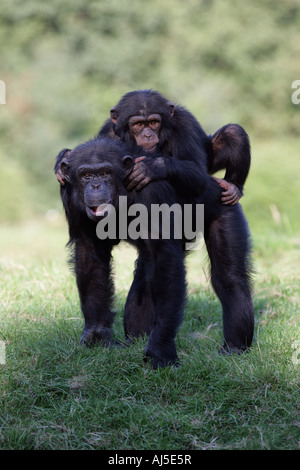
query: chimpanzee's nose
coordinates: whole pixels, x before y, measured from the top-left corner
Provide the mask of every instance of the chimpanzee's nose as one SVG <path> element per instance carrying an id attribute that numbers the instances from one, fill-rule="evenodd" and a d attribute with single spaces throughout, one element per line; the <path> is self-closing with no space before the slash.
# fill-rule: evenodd
<path id="1" fill-rule="evenodd" d="M 146 137 L 148 138 L 152 136 L 152 131 L 148 128 L 147 127 L 144 131 L 145 138 Z"/>
<path id="2" fill-rule="evenodd" d="M 91 184 L 91 188 L 95 190 L 100 188 L 101 184 L 102 183 L 95 183 L 97 182 Z"/>

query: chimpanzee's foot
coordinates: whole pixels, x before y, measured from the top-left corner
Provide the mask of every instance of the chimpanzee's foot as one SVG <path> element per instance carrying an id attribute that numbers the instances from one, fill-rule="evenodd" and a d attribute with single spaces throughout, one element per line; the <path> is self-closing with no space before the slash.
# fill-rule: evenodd
<path id="1" fill-rule="evenodd" d="M 175 343 L 173 340 L 166 344 L 159 345 L 155 345 L 153 341 L 149 340 L 149 341 L 144 351 L 144 361 L 147 362 L 148 358 L 152 359 L 152 365 L 155 370 L 159 367 L 164 368 L 168 366 L 174 366 L 179 367 L 179 362 L 176 351 Z"/>
<path id="2" fill-rule="evenodd" d="M 226 344 L 224 344 L 218 351 L 220 355 L 230 355 L 235 354 L 240 355 L 244 353 L 245 352 L 249 351 L 250 348 L 246 346 L 241 347 L 235 346 L 231 346 L 231 347 Z"/>
<path id="3" fill-rule="evenodd" d="M 111 336 L 111 332 L 109 328 L 96 325 L 98 326 L 85 326 L 80 341 L 82 345 L 90 347 L 97 344 L 100 344 L 107 347 L 113 346 L 118 342 L 113 341 Z"/>

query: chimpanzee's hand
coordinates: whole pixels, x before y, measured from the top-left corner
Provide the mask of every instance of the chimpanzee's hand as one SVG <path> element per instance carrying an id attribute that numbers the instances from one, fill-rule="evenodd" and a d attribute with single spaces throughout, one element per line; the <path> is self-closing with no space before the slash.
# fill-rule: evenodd
<path id="1" fill-rule="evenodd" d="M 154 158 L 142 156 L 135 159 L 135 163 L 132 171 L 129 175 L 127 180 L 128 182 L 127 189 L 130 190 L 135 189 L 138 191 L 140 190 L 150 182 L 155 180 L 164 179 L 167 177 L 167 169 L 165 159 L 162 157 Z"/>
<path id="2" fill-rule="evenodd" d="M 225 189 L 226 190 L 222 192 L 221 202 L 225 205 L 235 205 L 239 200 L 242 196 L 242 195 L 239 189 L 233 183 L 229 183 L 228 181 L 214 177 L 213 177 L 223 189 Z"/>

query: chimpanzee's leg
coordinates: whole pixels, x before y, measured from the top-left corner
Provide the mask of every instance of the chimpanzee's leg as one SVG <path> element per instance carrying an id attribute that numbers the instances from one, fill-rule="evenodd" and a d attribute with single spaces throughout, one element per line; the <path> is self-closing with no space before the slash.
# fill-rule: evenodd
<path id="1" fill-rule="evenodd" d="M 239 189 L 242 195 L 245 182 L 249 172 L 251 159 L 251 154 L 249 138 L 245 130 L 240 126 L 236 124 L 227 124 L 217 131 L 211 138 L 213 150 L 208 159 L 208 169 L 210 174 L 214 173 L 222 169 L 226 169 L 225 180 L 235 184 Z"/>
<path id="2" fill-rule="evenodd" d="M 224 346 L 224 351 L 241 352 L 250 347 L 253 338 L 254 320 L 254 312 L 251 294 L 250 237 L 247 221 L 244 216 L 241 206 L 239 204 L 229 207 L 223 207 L 219 216 L 205 225 L 205 239 L 211 263 L 211 279 L 213 287 L 221 302 L 223 310 Z"/>
<path id="3" fill-rule="evenodd" d="M 186 289 L 184 259 L 184 253 L 182 249 L 180 241 L 168 240 L 164 241 L 160 240 L 154 244 L 152 239 L 152 270 L 150 282 L 154 309 L 155 314 L 153 327 L 150 335 L 149 340 L 144 352 L 146 356 L 152 358 L 153 366 L 155 370 L 158 366 L 162 367 L 178 363 L 175 343 L 175 338 L 179 327 L 182 322 L 186 297 Z"/>
<path id="4" fill-rule="evenodd" d="M 111 270 L 110 266 L 111 254 L 111 247 L 105 241 L 97 242 L 88 238 L 76 240 L 74 257 L 76 278 L 81 304 L 81 308 L 84 316 L 85 324 L 80 343 L 88 345 L 98 342 L 102 342 L 107 345 L 111 342 L 111 328 L 114 319 L 114 315 L 111 310 L 111 306 L 113 295 L 113 283 L 111 277 Z"/>
<path id="5" fill-rule="evenodd" d="M 136 265 L 133 282 L 130 289 L 126 302 L 124 312 L 124 329 L 126 337 L 132 337 L 141 336 L 145 334 L 150 335 L 153 322 L 153 305 L 151 291 L 149 281 L 151 266 L 151 261 L 146 250 L 140 250 Z"/>

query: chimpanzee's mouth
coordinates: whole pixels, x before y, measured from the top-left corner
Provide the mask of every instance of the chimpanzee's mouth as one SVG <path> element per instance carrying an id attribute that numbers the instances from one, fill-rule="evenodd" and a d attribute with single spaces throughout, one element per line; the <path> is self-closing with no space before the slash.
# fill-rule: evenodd
<path id="1" fill-rule="evenodd" d="M 110 204 L 106 203 L 105 204 L 101 204 L 97 206 L 86 206 L 87 214 L 88 216 L 91 215 L 94 217 L 102 217 L 108 214 L 110 209 Z"/>
<path id="2" fill-rule="evenodd" d="M 150 143 L 143 143 L 142 147 L 144 151 L 147 151 L 148 153 L 152 153 L 156 150 L 157 144 L 157 143 L 156 141 L 153 145 L 153 143 L 149 142 Z"/>

